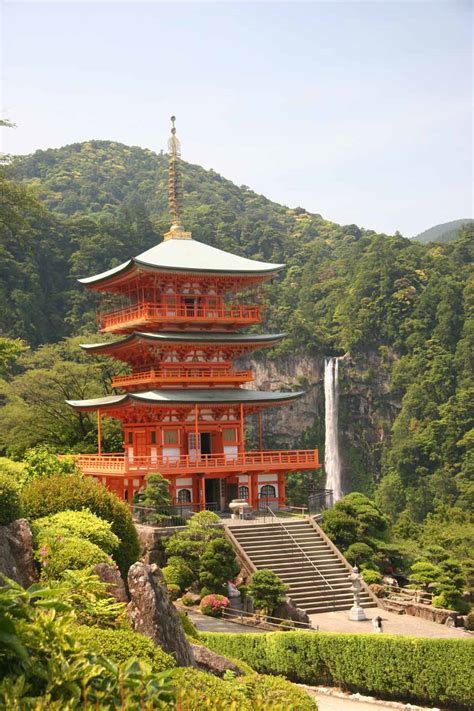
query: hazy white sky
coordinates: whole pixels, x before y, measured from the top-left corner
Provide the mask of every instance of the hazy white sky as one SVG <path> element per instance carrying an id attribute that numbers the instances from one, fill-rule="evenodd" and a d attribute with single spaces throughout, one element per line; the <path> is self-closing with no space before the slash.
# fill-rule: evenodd
<path id="1" fill-rule="evenodd" d="M 158 150 L 166 146 L 170 114 L 175 113 L 184 159 L 208 167 L 277 201 L 293 207 L 299 205 L 335 221 L 410 236 L 440 222 L 472 216 L 472 144 L 471 125 L 472 71 L 472 3 L 466 0 L 385 2 L 178 2 L 30 2 L 2 0 L 1 9 L 2 39 L 2 113 L 17 124 L 16 130 L 2 129 L 2 151 L 16 154 L 91 139 L 109 139 Z"/>

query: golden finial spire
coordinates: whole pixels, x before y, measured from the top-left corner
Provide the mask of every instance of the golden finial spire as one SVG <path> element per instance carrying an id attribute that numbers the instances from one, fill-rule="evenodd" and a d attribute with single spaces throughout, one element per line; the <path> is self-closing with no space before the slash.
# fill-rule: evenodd
<path id="1" fill-rule="evenodd" d="M 169 158 L 168 185 L 168 202 L 172 225 L 169 232 L 164 235 L 165 240 L 172 239 L 191 239 L 191 232 L 185 232 L 180 221 L 180 179 L 178 158 L 180 157 L 180 143 L 176 135 L 175 116 L 171 116 L 171 120 L 172 126 L 171 131 L 171 135 L 168 142 Z"/>

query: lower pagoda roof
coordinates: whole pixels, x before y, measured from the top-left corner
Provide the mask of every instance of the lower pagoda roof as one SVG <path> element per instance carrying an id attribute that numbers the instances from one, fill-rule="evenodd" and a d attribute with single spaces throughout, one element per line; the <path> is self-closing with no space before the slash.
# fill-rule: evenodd
<path id="1" fill-rule="evenodd" d="M 281 333 L 273 334 L 246 334 L 222 332 L 161 332 L 159 333 L 135 331 L 124 338 L 118 340 L 92 344 L 81 344 L 81 348 L 87 351 L 96 353 L 107 352 L 119 348 L 137 341 L 146 341 L 165 344 L 194 343 L 201 344 L 240 344 L 271 345 L 278 342 L 284 338 L 285 334 Z"/>
<path id="2" fill-rule="evenodd" d="M 302 397 L 306 393 L 302 391 L 292 392 L 268 392 L 243 389 L 179 389 L 173 390 L 157 390 L 108 396 L 86 400 L 66 400 L 67 404 L 78 410 L 114 409 L 118 406 L 135 403 L 139 405 L 164 406 L 169 407 L 175 405 L 210 405 L 223 404 L 276 405 Z"/>

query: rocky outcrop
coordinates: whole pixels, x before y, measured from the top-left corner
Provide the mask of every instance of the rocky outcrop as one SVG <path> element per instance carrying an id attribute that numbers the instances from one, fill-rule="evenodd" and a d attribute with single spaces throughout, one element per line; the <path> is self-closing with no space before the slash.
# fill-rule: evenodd
<path id="1" fill-rule="evenodd" d="M 159 566 L 164 566 L 166 561 L 166 556 L 163 544 L 163 536 L 170 535 L 174 532 L 174 528 L 168 533 L 153 526 L 143 524 L 136 524 L 136 528 L 139 540 L 140 548 L 140 559 L 147 565 L 157 564 Z"/>
<path id="2" fill-rule="evenodd" d="M 134 630 L 147 636 L 165 651 L 175 656 L 178 666 L 194 666 L 194 660 L 191 647 L 185 636 L 179 615 L 169 599 L 165 584 L 160 569 L 155 565 L 147 565 L 141 562 L 136 562 L 128 571 L 128 584 L 131 600 L 127 608 L 130 624 Z"/>
<path id="3" fill-rule="evenodd" d="M 125 584 L 117 567 L 106 563 L 99 563 L 94 567 L 94 572 L 105 585 L 108 593 L 112 597 L 118 602 L 128 602 L 128 597 Z"/>
<path id="4" fill-rule="evenodd" d="M 300 623 L 311 624 L 311 620 L 305 610 L 299 608 L 294 605 L 290 598 L 287 598 L 286 601 L 276 608 L 272 617 L 290 620 L 296 623 Z"/>
<path id="5" fill-rule="evenodd" d="M 19 519 L 5 526 L 0 526 L 0 572 L 7 577 L 10 578 L 24 587 L 27 587 L 32 584 L 37 580 L 37 575 L 35 567 L 32 544 L 32 534 L 26 519 Z"/>
<path id="6" fill-rule="evenodd" d="M 214 652 L 207 648 L 197 644 L 192 644 L 191 646 L 195 662 L 202 671 L 208 672 L 220 677 L 223 677 L 226 671 L 230 671 L 239 676 L 244 675 L 244 672 L 235 664 L 228 659 Z"/>

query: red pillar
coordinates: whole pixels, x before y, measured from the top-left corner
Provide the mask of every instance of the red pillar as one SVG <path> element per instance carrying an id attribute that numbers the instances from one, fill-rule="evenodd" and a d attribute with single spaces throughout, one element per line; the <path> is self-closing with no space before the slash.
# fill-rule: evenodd
<path id="1" fill-rule="evenodd" d="M 285 505 L 286 496 L 285 487 L 286 482 L 285 481 L 285 474 L 279 472 L 278 477 L 278 502 L 279 508 Z"/>

